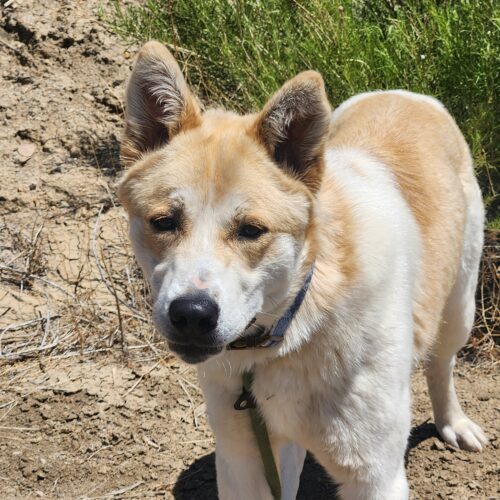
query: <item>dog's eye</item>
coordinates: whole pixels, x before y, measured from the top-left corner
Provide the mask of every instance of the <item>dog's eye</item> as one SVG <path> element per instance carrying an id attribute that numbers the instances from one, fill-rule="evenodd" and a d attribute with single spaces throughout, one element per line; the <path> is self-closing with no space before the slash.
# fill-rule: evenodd
<path id="1" fill-rule="evenodd" d="M 267 231 L 267 229 L 251 224 L 243 224 L 238 230 L 238 237 L 244 239 L 249 239 L 253 240 L 258 238 Z"/>
<path id="2" fill-rule="evenodd" d="M 177 228 L 177 222 L 175 218 L 171 217 L 164 216 L 162 217 L 158 217 L 150 220 L 150 223 L 153 229 L 159 232 L 174 232 Z"/>

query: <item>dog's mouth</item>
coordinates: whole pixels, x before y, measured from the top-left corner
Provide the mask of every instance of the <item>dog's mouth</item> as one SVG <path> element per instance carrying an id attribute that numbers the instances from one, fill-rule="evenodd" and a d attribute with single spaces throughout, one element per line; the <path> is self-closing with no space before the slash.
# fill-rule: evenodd
<path id="1" fill-rule="evenodd" d="M 248 323 L 239 335 L 230 342 L 224 343 L 216 343 L 215 338 L 209 339 L 204 339 L 207 344 L 194 340 L 190 340 L 183 338 L 166 338 L 170 350 L 186 363 L 191 364 L 196 364 L 201 363 L 216 355 L 221 353 L 225 349 L 231 350 L 249 347 L 258 347 L 263 337 L 269 330 L 269 325 L 264 325 L 261 323 L 269 323 L 269 319 L 262 320 L 262 313 L 257 313 Z"/>
<path id="2" fill-rule="evenodd" d="M 224 349 L 224 345 L 210 346 L 200 346 L 193 344 L 180 344 L 172 342 L 167 342 L 171 350 L 185 362 L 189 364 L 196 364 L 204 362 L 209 358 L 220 353 Z"/>
<path id="3" fill-rule="evenodd" d="M 181 341 L 170 339 L 166 339 L 170 350 L 187 363 L 192 364 L 202 363 L 211 357 L 221 353 L 225 348 L 229 349 L 231 344 L 245 338 L 257 338 L 262 332 L 262 327 L 256 324 L 257 317 L 253 317 L 237 339 L 230 344 L 220 344 L 200 345 L 200 344 L 187 341 Z"/>

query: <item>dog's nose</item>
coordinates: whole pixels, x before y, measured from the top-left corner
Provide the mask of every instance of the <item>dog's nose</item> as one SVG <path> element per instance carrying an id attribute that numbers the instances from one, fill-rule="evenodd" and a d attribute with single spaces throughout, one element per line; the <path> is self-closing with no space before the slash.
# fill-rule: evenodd
<path id="1" fill-rule="evenodd" d="M 172 324 L 179 332 L 189 335 L 200 335 L 207 334 L 213 331 L 216 327 L 219 315 L 219 308 L 216 302 L 211 299 L 207 294 L 198 294 L 194 295 L 188 295 L 182 296 L 171 302 L 169 309 L 169 317 Z"/>

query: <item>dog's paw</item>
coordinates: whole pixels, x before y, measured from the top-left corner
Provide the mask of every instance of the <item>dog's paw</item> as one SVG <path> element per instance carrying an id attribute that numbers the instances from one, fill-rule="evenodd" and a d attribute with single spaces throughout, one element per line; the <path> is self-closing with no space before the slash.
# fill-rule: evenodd
<path id="1" fill-rule="evenodd" d="M 471 420 L 466 415 L 461 415 L 461 416 L 441 425 L 437 425 L 438 430 L 443 440 L 455 447 L 468 451 L 481 452 L 488 442 L 488 439 L 480 427 Z"/>

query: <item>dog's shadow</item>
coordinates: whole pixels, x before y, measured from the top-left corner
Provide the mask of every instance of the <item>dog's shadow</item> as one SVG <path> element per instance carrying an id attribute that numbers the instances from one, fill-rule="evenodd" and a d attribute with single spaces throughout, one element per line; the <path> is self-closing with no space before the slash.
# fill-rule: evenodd
<path id="1" fill-rule="evenodd" d="M 217 492 L 215 466 L 215 454 L 212 453 L 197 460 L 186 470 L 181 473 L 177 481 L 173 490 L 173 495 L 176 500 L 217 500 Z M 320 499 L 332 499 L 336 498 L 336 488 L 324 470 L 314 459 L 309 453 L 308 453 L 301 476 L 299 491 L 297 497 L 298 500 Z"/>
<path id="2" fill-rule="evenodd" d="M 215 454 L 211 453 L 197 460 L 186 470 L 181 473 L 173 489 L 173 495 L 176 500 L 217 500 L 217 493 L 215 463 Z M 311 455 L 307 455 L 301 477 L 297 500 L 328 499 L 335 499 L 337 488 L 324 470 Z M 435 425 L 425 422 L 413 428 L 409 439 L 406 460 L 412 450 L 425 440 L 438 436 Z"/>

